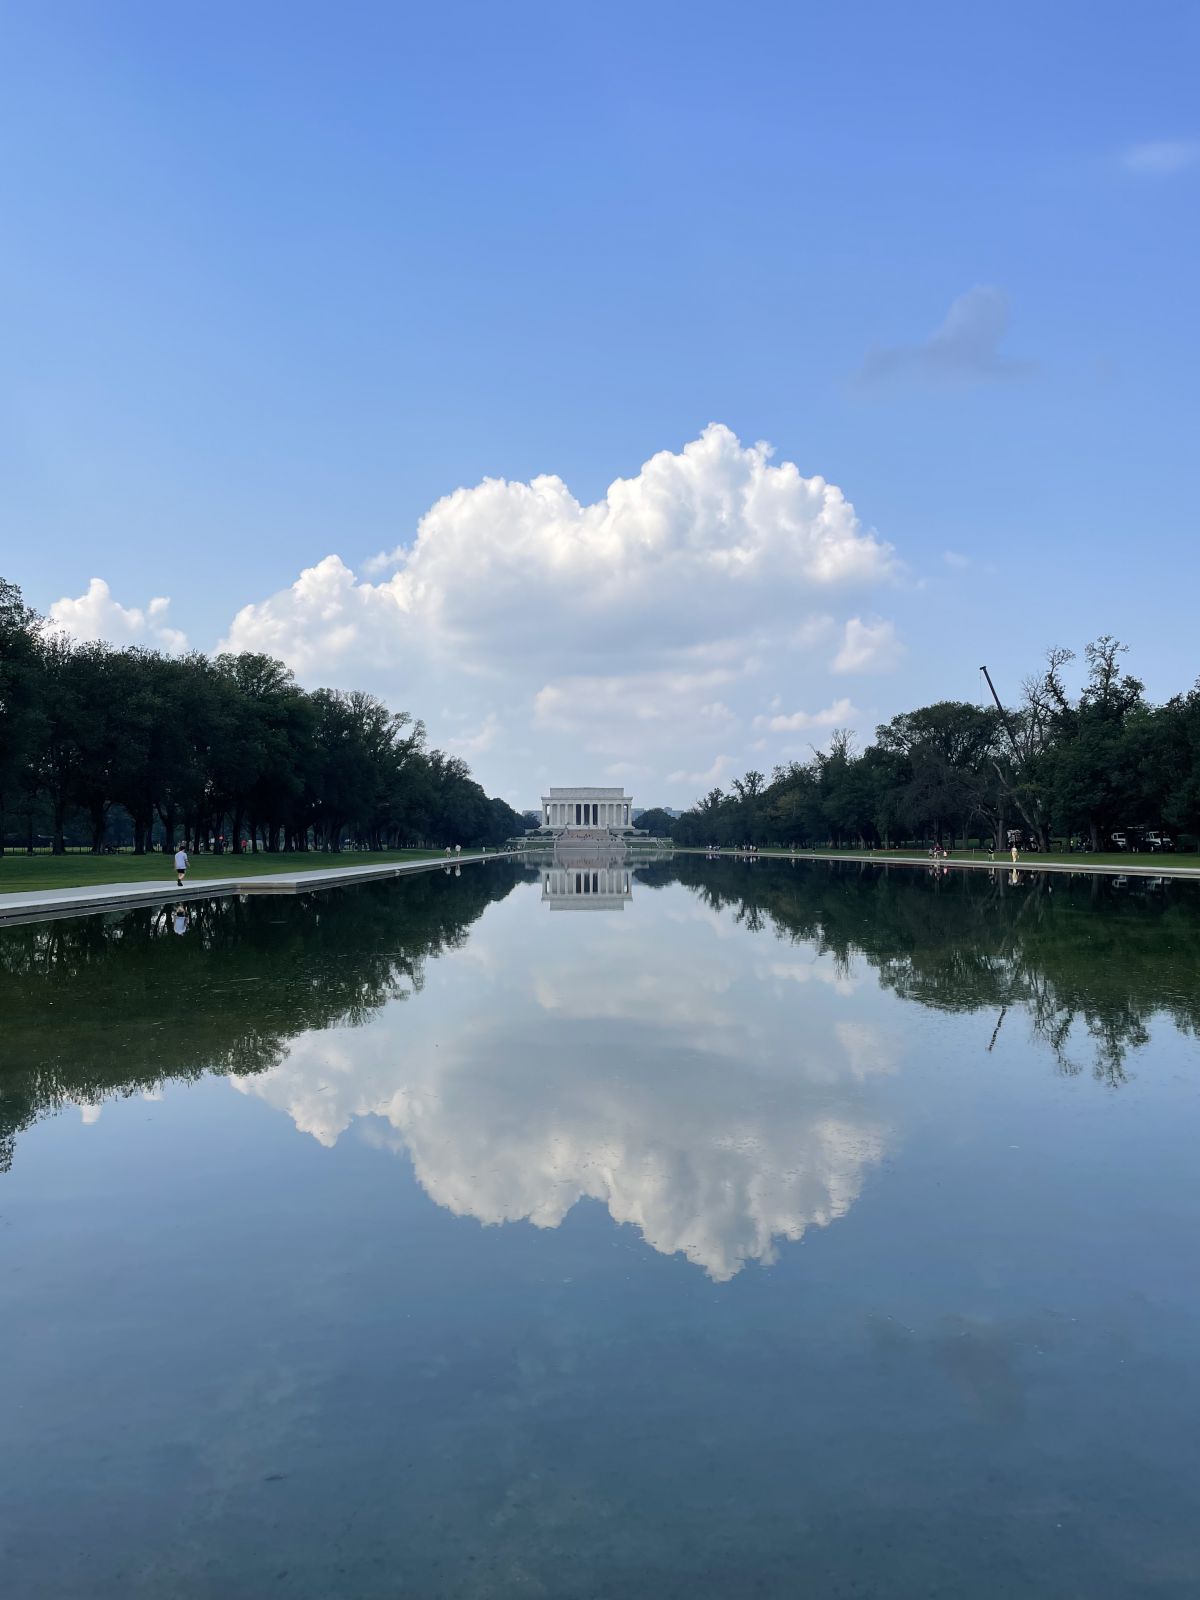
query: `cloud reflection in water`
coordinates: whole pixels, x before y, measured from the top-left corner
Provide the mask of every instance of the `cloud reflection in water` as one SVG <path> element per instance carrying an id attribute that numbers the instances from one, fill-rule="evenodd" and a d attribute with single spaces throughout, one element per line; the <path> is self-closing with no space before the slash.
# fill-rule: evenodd
<path id="1" fill-rule="evenodd" d="M 276 1068 L 234 1083 L 290 1115 L 297 1127 L 330 1148 L 355 1124 L 370 1141 L 406 1153 L 424 1190 L 440 1206 L 488 1225 L 521 1220 L 553 1229 L 583 1197 L 602 1202 L 615 1222 L 633 1224 L 656 1251 L 682 1254 L 718 1282 L 730 1279 L 749 1261 L 771 1264 L 781 1243 L 846 1214 L 885 1147 L 885 1120 L 871 1102 L 871 1079 L 895 1066 L 895 1048 L 875 1024 L 848 1008 L 856 985 L 811 946 L 792 946 L 787 969 L 767 960 L 761 940 L 712 913 L 680 919 L 675 896 L 635 895 L 635 917 L 562 919 L 541 915 L 532 887 L 494 908 L 463 949 L 440 959 L 422 996 L 384 1009 L 367 1028 L 337 1028 L 300 1035 Z M 799 961 L 816 981 L 794 982 Z"/>

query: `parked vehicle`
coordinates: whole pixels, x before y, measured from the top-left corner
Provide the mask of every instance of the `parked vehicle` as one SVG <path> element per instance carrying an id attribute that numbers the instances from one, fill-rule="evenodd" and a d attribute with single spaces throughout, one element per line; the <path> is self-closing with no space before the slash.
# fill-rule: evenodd
<path id="1" fill-rule="evenodd" d="M 1122 830 L 1114 832 L 1109 836 L 1114 850 L 1121 852 L 1128 851 L 1131 847 L 1129 838 L 1126 832 Z"/>
<path id="2" fill-rule="evenodd" d="M 1009 828 L 1006 835 L 1008 847 L 1011 849 L 1014 845 L 1020 849 L 1030 852 L 1037 852 L 1040 848 L 1037 838 L 1031 833 L 1019 828 Z"/>
<path id="3" fill-rule="evenodd" d="M 1174 840 L 1166 834 L 1156 830 L 1148 830 L 1144 836 L 1144 848 L 1148 851 L 1155 853 L 1172 852 L 1175 848 Z"/>

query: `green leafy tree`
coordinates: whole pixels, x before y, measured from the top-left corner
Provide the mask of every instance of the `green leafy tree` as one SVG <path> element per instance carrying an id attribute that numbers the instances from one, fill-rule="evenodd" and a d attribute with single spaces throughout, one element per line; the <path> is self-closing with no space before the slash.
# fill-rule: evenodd
<path id="1" fill-rule="evenodd" d="M 38 667 L 41 641 L 41 618 L 25 604 L 18 587 L 0 577 L 0 854 L 3 850 L 7 818 L 16 810 L 30 814 L 34 793 L 33 774 L 37 753 L 45 733 Z"/>
<path id="2" fill-rule="evenodd" d="M 635 826 L 655 837 L 662 838 L 671 836 L 675 820 L 662 808 L 653 807 L 641 812 L 637 819 Z"/>
<path id="3" fill-rule="evenodd" d="M 893 773 L 898 783 L 898 813 L 917 830 L 939 841 L 948 833 L 952 844 L 955 836 L 965 834 L 972 817 L 986 818 L 998 837 L 1003 825 L 1003 811 L 994 765 L 1000 733 L 996 714 L 965 702 L 945 701 L 898 716 L 876 730 L 879 748 L 899 759 Z"/>

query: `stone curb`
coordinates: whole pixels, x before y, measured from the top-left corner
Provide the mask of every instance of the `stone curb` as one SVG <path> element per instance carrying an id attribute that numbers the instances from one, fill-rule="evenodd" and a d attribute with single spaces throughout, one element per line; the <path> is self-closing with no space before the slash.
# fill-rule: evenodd
<path id="1" fill-rule="evenodd" d="M 998 857 L 995 861 L 958 859 L 932 860 L 928 857 L 894 855 L 881 853 L 829 853 L 762 851 L 754 859 L 776 861 L 800 860 L 833 863 L 863 863 L 872 865 L 995 871 L 1012 871 L 1013 865 L 1009 857 Z M 1096 875 L 1166 878 L 1181 881 L 1200 881 L 1200 867 L 1100 864 L 1086 866 L 1063 862 L 1040 861 L 1036 854 L 1021 856 L 1014 869 L 1022 873 L 1056 872 L 1087 876 Z M 750 859 L 746 853 L 729 847 L 722 849 L 719 859 Z M 675 854 L 709 855 L 698 847 L 678 847 Z"/>
<path id="2" fill-rule="evenodd" d="M 392 878 L 413 872 L 437 870 L 453 865 L 507 859 L 519 852 L 498 851 L 486 854 L 475 854 L 373 865 L 270 874 L 244 878 L 232 876 L 191 883 L 182 887 L 152 881 L 71 887 L 43 891 L 0 893 L 0 926 L 150 906 L 185 903 L 216 896 L 239 895 L 292 895 L 354 883 Z"/>

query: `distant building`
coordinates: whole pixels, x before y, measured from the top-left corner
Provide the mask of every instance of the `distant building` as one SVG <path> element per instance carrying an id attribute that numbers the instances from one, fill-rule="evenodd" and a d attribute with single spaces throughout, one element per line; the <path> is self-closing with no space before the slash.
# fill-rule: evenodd
<path id="1" fill-rule="evenodd" d="M 631 836 L 637 833 L 631 798 L 619 787 L 553 787 L 542 797 L 540 820 L 532 832 L 554 838 L 573 837 L 594 839 Z"/>

